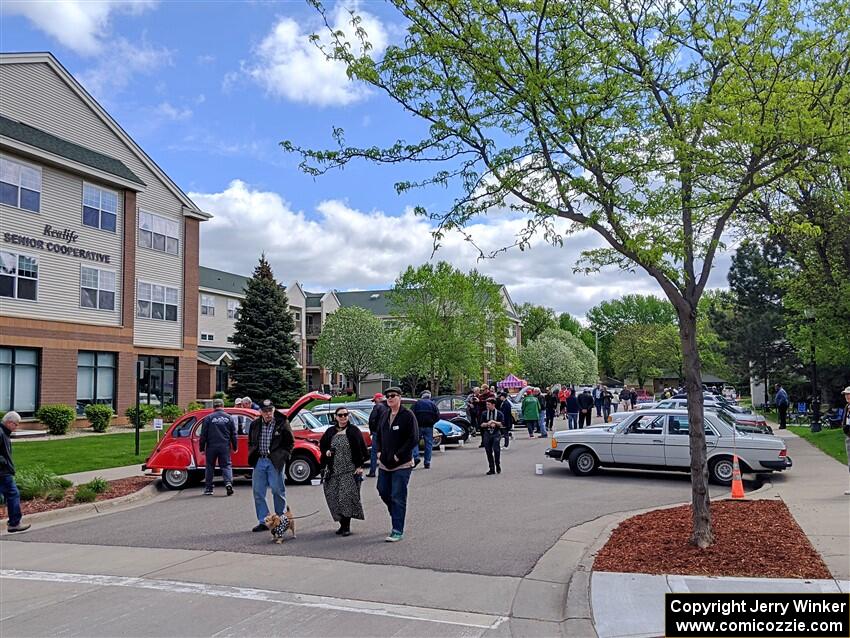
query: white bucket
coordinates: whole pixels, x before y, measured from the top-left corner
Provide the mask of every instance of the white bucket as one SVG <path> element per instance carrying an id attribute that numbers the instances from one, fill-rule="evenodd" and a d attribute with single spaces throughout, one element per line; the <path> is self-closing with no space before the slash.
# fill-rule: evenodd
<path id="1" fill-rule="evenodd" d="M 311 479 L 311 485 L 316 486 L 320 485 L 321 483 L 321 479 L 315 478 L 317 479 Z"/>
<path id="2" fill-rule="evenodd" d="M 543 464 L 536 464 L 535 469 L 535 473 L 538 475 L 543 475 L 544 471 L 543 472 L 544 467 Z"/>
<path id="3" fill-rule="evenodd" d="M 439 451 L 441 452 L 445 452 L 445 445 L 443 444 L 442 443 L 439 447 Z"/>

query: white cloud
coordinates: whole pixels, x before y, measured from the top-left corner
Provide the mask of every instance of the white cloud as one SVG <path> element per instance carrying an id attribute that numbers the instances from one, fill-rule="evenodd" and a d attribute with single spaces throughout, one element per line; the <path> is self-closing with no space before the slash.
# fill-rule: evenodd
<path id="1" fill-rule="evenodd" d="M 78 78 L 88 91 L 100 98 L 108 97 L 111 92 L 123 90 L 137 74 L 148 75 L 160 68 L 172 64 L 172 53 L 169 49 L 151 44 L 144 38 L 139 43 L 133 43 L 123 38 L 117 38 L 110 43 L 93 67 L 79 74 Z"/>
<path id="2" fill-rule="evenodd" d="M 309 37 L 315 32 L 320 36 L 320 42 L 327 45 L 329 41 L 325 27 L 316 21 L 305 29 L 294 19 L 282 17 L 255 50 L 256 59 L 251 63 L 243 65 L 243 72 L 266 89 L 269 94 L 292 101 L 322 106 L 351 104 L 364 98 L 368 93 L 366 85 L 349 80 L 344 63 L 326 60 L 325 55 Z M 366 31 L 371 47 L 369 55 L 376 58 L 382 55 L 387 45 L 388 37 L 386 28 L 378 18 L 360 10 L 354 5 L 353 10 L 362 18 L 361 27 Z M 347 5 L 339 3 L 329 17 L 334 30 L 344 31 L 356 54 L 362 54 L 362 49 L 350 23 L 351 19 Z M 225 76 L 224 88 L 232 86 L 234 78 L 232 73 Z"/>
<path id="3" fill-rule="evenodd" d="M 2 7 L 2 14 L 20 15 L 26 17 L 38 28 L 57 40 L 61 44 L 81 55 L 97 55 L 103 50 L 105 38 L 108 34 L 111 15 L 117 11 L 138 14 L 156 5 L 155 0 L 54 0 L 50 2 L 27 0 L 4 0 Z"/>
<path id="4" fill-rule="evenodd" d="M 176 107 L 166 101 L 158 105 L 155 110 L 155 113 L 163 118 L 176 121 L 181 121 L 189 119 L 192 115 L 192 110 L 185 107 Z"/>
<path id="5" fill-rule="evenodd" d="M 359 211 L 336 199 L 319 202 L 313 216 L 294 210 L 278 193 L 256 190 L 236 179 L 221 193 L 189 193 L 201 209 L 215 214 L 213 219 L 201 225 L 201 264 L 249 276 L 261 251 L 266 253 L 280 282 L 287 284 L 296 279 L 314 291 L 382 288 L 391 286 L 397 275 L 409 265 L 418 265 L 433 260 L 445 260 L 464 270 L 475 268 L 507 286 L 515 303 L 529 301 L 579 316 L 603 300 L 634 293 L 664 295 L 660 288 L 648 275 L 607 270 L 593 275 L 573 274 L 572 269 L 581 251 L 603 245 L 603 240 L 588 230 L 567 237 L 563 248 L 546 244 L 540 237 L 533 240 L 531 250 L 511 249 L 493 259 L 477 260 L 478 252 L 458 232 L 448 235 L 432 259 L 431 223 L 409 210 L 396 217 L 380 211 Z M 468 231 L 485 252 L 511 244 L 516 233 L 524 226 L 524 219 L 497 215 L 468 227 Z M 728 267 L 728 255 L 720 254 L 711 283 L 722 287 Z"/>

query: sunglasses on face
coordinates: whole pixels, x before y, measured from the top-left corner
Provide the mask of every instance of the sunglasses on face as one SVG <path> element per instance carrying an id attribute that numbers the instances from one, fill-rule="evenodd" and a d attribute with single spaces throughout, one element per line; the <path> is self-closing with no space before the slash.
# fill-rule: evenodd
<path id="1" fill-rule="evenodd" d="M 400 396 L 397 394 L 387 394 L 386 397 L 388 399 L 398 398 Z"/>
<path id="2" fill-rule="evenodd" d="M 349 413 L 337 413 L 336 417 L 337 416 L 339 418 L 347 418 L 349 417 Z"/>

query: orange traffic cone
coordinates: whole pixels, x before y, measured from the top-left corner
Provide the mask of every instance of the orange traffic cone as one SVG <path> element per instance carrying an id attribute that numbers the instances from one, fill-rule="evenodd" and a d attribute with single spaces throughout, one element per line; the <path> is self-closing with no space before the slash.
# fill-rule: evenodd
<path id="1" fill-rule="evenodd" d="M 739 464 L 736 454 L 733 458 L 733 471 L 731 497 L 733 499 L 741 499 L 745 497 Z"/>

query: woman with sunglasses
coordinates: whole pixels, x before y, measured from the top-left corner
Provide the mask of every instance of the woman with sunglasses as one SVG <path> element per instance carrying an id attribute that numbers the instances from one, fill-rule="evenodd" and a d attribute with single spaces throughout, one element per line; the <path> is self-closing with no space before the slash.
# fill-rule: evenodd
<path id="1" fill-rule="evenodd" d="M 339 522 L 340 526 L 335 534 L 349 537 L 351 519 L 364 520 L 364 514 L 360 494 L 360 485 L 362 481 L 363 465 L 369 461 L 369 454 L 359 428 L 349 422 L 349 413 L 346 407 L 341 406 L 336 409 L 334 416 L 334 424 L 326 430 L 320 441 L 320 446 L 324 480 L 324 494 L 333 520 Z"/>

